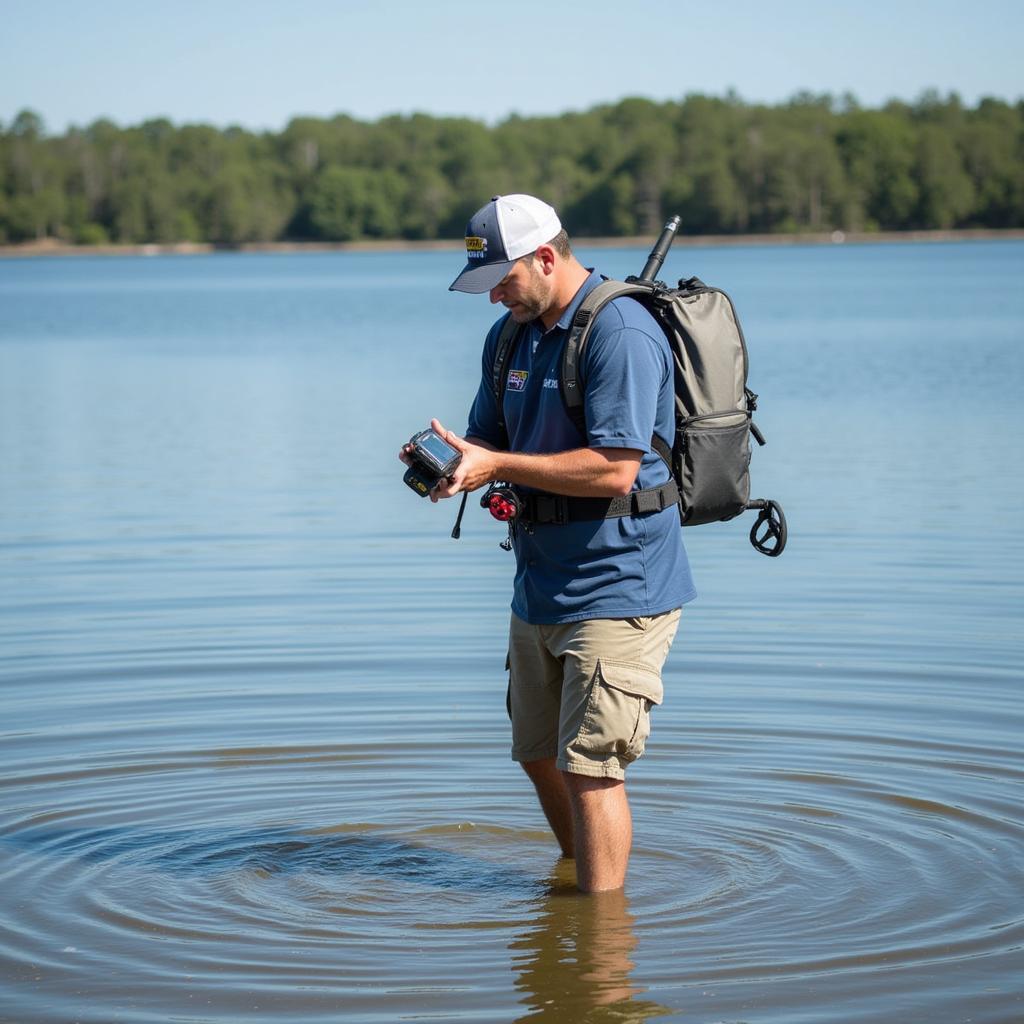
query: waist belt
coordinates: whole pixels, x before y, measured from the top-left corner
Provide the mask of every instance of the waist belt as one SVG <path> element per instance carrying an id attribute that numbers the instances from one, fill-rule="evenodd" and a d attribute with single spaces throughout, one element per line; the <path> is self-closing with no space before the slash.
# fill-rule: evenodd
<path id="1" fill-rule="evenodd" d="M 611 498 L 595 497 L 574 497 L 540 493 L 518 494 L 523 506 L 518 518 L 522 522 L 537 524 L 564 524 L 570 522 L 649 514 L 677 505 L 680 497 L 676 481 L 672 479 L 659 486 L 631 492 L 626 495 Z"/>

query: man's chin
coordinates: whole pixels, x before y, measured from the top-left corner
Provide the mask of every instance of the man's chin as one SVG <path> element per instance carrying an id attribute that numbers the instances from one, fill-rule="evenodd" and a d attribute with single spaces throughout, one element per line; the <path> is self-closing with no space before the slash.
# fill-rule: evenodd
<path id="1" fill-rule="evenodd" d="M 508 307 L 510 315 L 514 322 L 521 324 L 525 324 L 530 322 L 536 318 L 537 314 L 534 310 L 518 305 Z"/>

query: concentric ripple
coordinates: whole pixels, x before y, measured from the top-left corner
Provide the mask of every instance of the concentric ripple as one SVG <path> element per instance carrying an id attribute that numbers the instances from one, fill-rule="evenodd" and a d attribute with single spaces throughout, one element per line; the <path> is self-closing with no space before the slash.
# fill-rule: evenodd
<path id="1" fill-rule="evenodd" d="M 935 996 L 917 996 L 918 1005 L 940 1005 L 943 980 L 982 962 L 991 972 L 1021 956 L 1024 913 L 1008 887 L 1021 865 L 1024 831 L 1011 793 L 1024 782 L 1014 751 L 795 730 L 750 732 L 705 726 L 678 730 L 670 715 L 658 725 L 663 738 L 632 785 L 637 838 L 628 893 L 594 900 L 575 894 L 571 864 L 559 861 L 516 772 L 505 763 L 491 763 L 473 792 L 453 795 L 451 768 L 414 745 L 397 758 L 380 744 L 215 748 L 25 761 L 4 782 L 9 812 L 0 839 L 0 870 L 8 900 L 1 947 L 11 1020 L 156 1019 L 186 993 L 200 1020 L 300 1013 L 304 1019 L 375 1019 L 382 1004 L 395 1019 L 463 1008 L 472 1020 L 548 1014 L 552 999 L 603 1019 L 641 1019 L 697 1005 L 713 990 L 715 1007 L 739 1015 L 757 1006 L 801 1005 L 801 992 L 823 984 L 866 1012 L 860 976 L 897 1000 L 929 978 Z M 494 728 L 488 706 L 479 701 L 462 709 L 463 724 L 485 736 Z M 436 808 L 451 799 L 475 818 L 452 822 Z M 422 799 L 422 820 L 408 818 L 414 790 Z"/>

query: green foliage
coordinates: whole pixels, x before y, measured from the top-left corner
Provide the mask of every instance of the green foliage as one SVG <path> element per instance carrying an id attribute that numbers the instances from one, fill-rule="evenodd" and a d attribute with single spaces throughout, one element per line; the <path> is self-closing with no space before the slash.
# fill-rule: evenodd
<path id="1" fill-rule="evenodd" d="M 94 222 L 82 223 L 76 232 L 73 240 L 76 244 L 85 245 L 102 245 L 109 242 L 109 238 L 106 231 L 103 226 Z"/>
<path id="2" fill-rule="evenodd" d="M 37 114 L 26 109 L 0 130 L 0 242 L 55 238 L 81 244 L 207 241 L 230 246 L 252 241 L 456 238 L 473 211 L 492 194 L 522 191 L 541 195 L 557 206 L 570 233 L 579 236 L 653 234 L 669 213 L 680 212 L 687 234 L 1024 226 L 1024 106 L 985 98 L 972 110 L 955 97 L 928 92 L 913 104 L 893 100 L 880 109 L 862 109 L 853 98 L 800 94 L 780 106 L 748 105 L 732 93 L 723 98 L 694 95 L 663 104 L 636 97 L 557 117 L 510 118 L 492 127 L 467 119 L 412 114 L 366 123 L 347 116 L 293 119 L 279 134 L 152 120 L 125 129 L 105 120 L 52 137 Z"/>
<path id="3" fill-rule="evenodd" d="M 394 171 L 375 172 L 367 168 L 355 167 L 329 166 L 319 174 L 310 191 L 308 202 L 308 219 L 310 227 L 318 238 L 335 241 L 347 241 L 368 237 L 394 237 L 399 233 L 398 206 L 402 184 Z"/>

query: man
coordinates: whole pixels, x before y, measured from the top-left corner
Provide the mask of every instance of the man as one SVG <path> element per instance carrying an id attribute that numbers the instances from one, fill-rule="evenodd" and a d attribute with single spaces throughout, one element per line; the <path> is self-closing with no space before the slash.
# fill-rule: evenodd
<path id="1" fill-rule="evenodd" d="M 476 213 L 467 226 L 467 263 L 450 290 L 488 294 L 520 326 L 509 359 L 503 402 L 506 437 L 499 424 L 493 379 L 495 351 L 505 316 L 491 328 L 484 347 L 482 379 L 464 440 L 433 420 L 433 427 L 463 454 L 455 474 L 432 491 L 433 501 L 499 481 L 514 484 L 526 502 L 526 514 L 509 530 L 517 561 L 509 645 L 509 697 L 514 759 L 522 763 L 565 856 L 576 858 L 578 886 L 588 892 L 623 886 L 632 839 L 631 817 L 624 784 L 625 767 L 643 753 L 651 705 L 662 702 L 661 668 L 675 634 L 682 604 L 695 597 L 668 465 L 650 446 L 654 433 L 671 443 L 674 433 L 673 368 L 667 341 L 653 318 L 631 298 L 616 299 L 598 314 L 581 361 L 587 436 L 582 436 L 565 410 L 559 387 L 560 358 L 575 309 L 602 278 L 576 261 L 555 210 L 531 195 L 496 196 Z M 642 490 L 666 507 L 640 513 L 630 495 Z M 551 502 L 530 500 L 536 492 L 558 496 L 554 515 Z"/>

